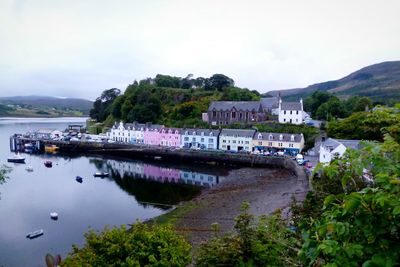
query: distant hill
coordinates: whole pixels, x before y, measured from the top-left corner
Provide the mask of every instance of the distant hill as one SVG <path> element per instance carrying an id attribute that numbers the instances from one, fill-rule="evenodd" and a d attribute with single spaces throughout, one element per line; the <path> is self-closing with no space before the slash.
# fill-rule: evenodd
<path id="1" fill-rule="evenodd" d="M 63 98 L 44 96 L 15 96 L 13 97 L 0 97 L 0 115 L 21 116 L 25 114 L 28 116 L 51 116 L 88 115 L 90 110 L 93 106 L 93 102 L 88 100 L 76 98 Z"/>
<path id="2" fill-rule="evenodd" d="M 76 98 L 61 98 L 45 96 L 16 96 L 12 97 L 0 97 L 0 104 L 7 105 L 11 105 L 30 106 L 34 108 L 48 108 L 65 109 L 69 109 L 78 110 L 87 113 L 93 107 L 93 102 L 88 100 Z"/>
<path id="3" fill-rule="evenodd" d="M 314 84 L 304 88 L 300 88 L 285 90 L 270 91 L 267 94 L 275 96 L 281 91 L 281 96 L 285 99 L 297 99 L 301 97 L 305 97 L 317 90 L 327 91 L 336 95 L 341 98 L 345 98 L 356 95 L 361 96 L 369 96 L 373 101 L 387 103 L 400 102 L 400 61 L 391 61 L 372 65 L 363 68 L 341 79 Z"/>

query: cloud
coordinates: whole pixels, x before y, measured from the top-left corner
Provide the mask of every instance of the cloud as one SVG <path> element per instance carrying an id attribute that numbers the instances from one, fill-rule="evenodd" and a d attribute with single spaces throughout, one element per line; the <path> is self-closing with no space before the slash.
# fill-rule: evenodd
<path id="1" fill-rule="evenodd" d="M 152 76 L 160 73 L 182 76 L 192 72 L 195 76 L 210 76 L 215 73 L 223 73 L 233 78 L 239 86 L 246 87 L 264 92 L 269 90 L 305 86 L 312 83 L 339 78 L 363 66 L 387 60 L 397 60 L 400 56 L 400 24 L 397 18 L 397 12 L 400 8 L 400 2 L 390 0 L 383 2 L 354 0 L 350 1 L 340 0 L 332 2 L 312 0 L 292 1 L 227 1 L 196 0 L 182 1 L 177 0 L 131 1 L 126 0 L 112 1 L 93 0 L 81 1 L 21 0 L 17 1 L 3 0 L 0 4 L 0 68 L 0 89 L 3 95 L 28 94 L 33 90 L 39 94 L 71 96 L 95 99 L 104 89 L 115 87 L 123 89 L 134 80 Z"/>

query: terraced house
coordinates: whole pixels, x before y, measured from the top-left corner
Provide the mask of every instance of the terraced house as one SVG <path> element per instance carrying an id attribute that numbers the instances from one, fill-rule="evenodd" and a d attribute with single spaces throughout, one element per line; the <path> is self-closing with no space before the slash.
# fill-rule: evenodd
<path id="1" fill-rule="evenodd" d="M 182 131 L 181 142 L 181 146 L 185 148 L 206 149 L 218 149 L 218 138 L 220 131 L 221 130 L 203 129 L 183 129 Z"/>
<path id="2" fill-rule="evenodd" d="M 174 147 L 180 147 L 181 143 L 181 129 L 175 128 L 162 128 L 160 132 L 159 133 L 160 137 L 160 141 L 159 142 L 161 146 Z"/>
<path id="3" fill-rule="evenodd" d="M 253 137 L 255 133 L 255 130 L 230 129 L 222 129 L 219 136 L 219 149 L 221 150 L 238 152 L 240 151 L 244 151 L 251 152 L 252 150 L 252 145 Z"/>
<path id="4" fill-rule="evenodd" d="M 271 152 L 282 151 L 286 154 L 290 154 L 293 155 L 301 152 L 304 147 L 304 138 L 303 134 L 296 134 L 278 133 L 256 132 L 252 141 L 253 151 L 266 152 Z"/>

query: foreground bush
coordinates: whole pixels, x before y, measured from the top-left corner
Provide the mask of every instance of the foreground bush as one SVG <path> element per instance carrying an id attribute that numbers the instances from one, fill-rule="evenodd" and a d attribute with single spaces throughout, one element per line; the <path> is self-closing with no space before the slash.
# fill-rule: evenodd
<path id="1" fill-rule="evenodd" d="M 171 227 L 167 226 L 149 226 L 141 223 L 137 223 L 128 231 L 124 225 L 119 228 L 107 229 L 101 233 L 97 233 L 92 230 L 85 234 L 86 244 L 81 249 L 73 245 L 73 251 L 62 264 L 62 266 L 94 266 L 98 267 L 107 266 L 185 266 L 190 263 L 191 259 L 190 253 L 191 247 L 182 237 L 177 235 Z"/>
<path id="2" fill-rule="evenodd" d="M 252 215 L 248 213 L 248 205 L 244 204 L 243 209 L 243 213 L 237 217 L 235 227 L 236 233 L 231 234 L 221 237 L 216 237 L 201 246 L 197 254 L 196 261 L 196 266 L 292 266 L 299 266 L 300 264 L 297 255 L 300 245 L 293 232 L 289 230 L 285 222 L 281 219 L 280 214 L 276 214 L 269 217 L 261 216 L 257 221 Z"/>

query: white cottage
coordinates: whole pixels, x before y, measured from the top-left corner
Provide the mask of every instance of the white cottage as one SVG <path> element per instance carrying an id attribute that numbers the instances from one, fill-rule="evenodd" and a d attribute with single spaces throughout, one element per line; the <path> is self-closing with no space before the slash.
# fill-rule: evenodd
<path id="1" fill-rule="evenodd" d="M 136 122 L 132 123 L 127 123 L 125 124 L 121 121 L 117 126 L 117 123 L 113 126 L 107 134 L 108 138 L 114 141 L 123 142 L 123 143 L 142 144 L 144 143 L 144 132 L 146 128 L 146 124 L 141 124 Z"/>
<path id="2" fill-rule="evenodd" d="M 328 163 L 333 159 L 342 157 L 345 152 L 347 148 L 356 149 L 360 148 L 359 147 L 359 140 L 343 140 L 339 139 L 327 138 L 328 139 L 322 141 L 320 146 L 319 155 L 319 161 L 323 163 Z"/>
<path id="3" fill-rule="evenodd" d="M 279 106 L 278 108 L 279 112 L 278 116 L 278 120 L 280 123 L 301 124 L 302 124 L 304 120 L 307 115 L 308 114 L 304 112 L 303 107 L 303 101 L 301 98 L 299 102 L 283 102 L 280 98 L 279 102 Z"/>
<path id="4" fill-rule="evenodd" d="M 255 133 L 255 130 L 232 129 L 222 129 L 219 136 L 219 148 L 220 150 L 229 151 L 236 151 L 234 152 L 244 151 L 251 152 L 252 150 L 252 143 L 253 137 Z"/>
<path id="5" fill-rule="evenodd" d="M 182 131 L 181 142 L 181 146 L 185 148 L 206 149 L 218 149 L 218 138 L 220 131 L 221 130 L 203 129 L 183 129 Z"/>

